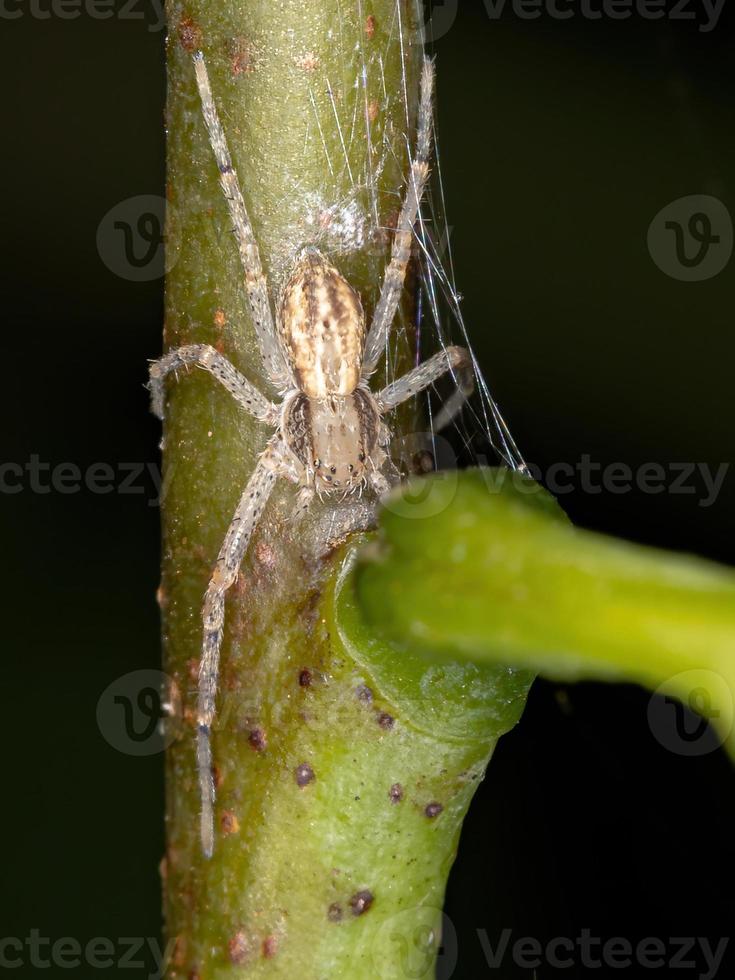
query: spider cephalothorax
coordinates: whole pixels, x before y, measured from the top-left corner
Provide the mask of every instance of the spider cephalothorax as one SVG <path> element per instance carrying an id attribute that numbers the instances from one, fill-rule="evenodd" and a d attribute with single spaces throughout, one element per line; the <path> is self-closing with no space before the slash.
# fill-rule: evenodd
<path id="1" fill-rule="evenodd" d="M 150 366 L 150 383 L 153 412 L 163 417 L 165 377 L 179 367 L 198 366 L 213 375 L 248 413 L 277 430 L 264 447 L 243 493 L 216 560 L 203 605 L 203 643 L 199 674 L 197 762 L 202 803 L 201 832 L 204 854 L 211 855 L 214 842 L 214 797 L 210 729 L 214 717 L 220 650 L 224 627 L 225 595 L 234 580 L 277 477 L 281 477 L 299 487 L 293 517 L 303 514 L 315 494 L 345 494 L 365 486 L 382 495 L 398 477 L 386 451 L 391 436 L 382 416 L 450 371 L 456 373 L 462 396 L 472 389 L 473 374 L 469 354 L 462 347 L 448 347 L 374 394 L 368 385 L 385 348 L 401 295 L 411 251 L 412 235 L 428 175 L 431 140 L 433 66 L 427 59 L 422 74 L 416 150 L 381 292 L 368 331 L 360 297 L 333 265 L 314 247 L 300 251 L 274 317 L 257 245 L 213 99 L 203 55 L 197 51 L 193 59 L 202 108 L 242 261 L 246 292 L 266 374 L 273 390 L 283 395 L 281 405 L 269 400 L 212 346 L 197 344 L 174 349 Z M 442 410 L 445 421 L 459 405 L 456 398 Z"/>
<path id="2" fill-rule="evenodd" d="M 303 394 L 297 394 L 285 404 L 283 430 L 285 443 L 302 465 L 318 493 L 347 492 L 367 484 L 368 465 L 372 466 L 376 474 L 380 473 L 386 455 L 378 444 L 380 417 L 372 395 L 362 387 L 345 396 L 329 395 L 324 398 L 313 399 Z"/>

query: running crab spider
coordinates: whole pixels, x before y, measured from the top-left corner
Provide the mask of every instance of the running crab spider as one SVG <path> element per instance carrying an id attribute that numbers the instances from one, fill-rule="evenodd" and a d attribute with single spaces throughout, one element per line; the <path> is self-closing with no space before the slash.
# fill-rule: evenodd
<path id="1" fill-rule="evenodd" d="M 269 400 L 212 346 L 197 344 L 173 349 L 150 366 L 150 387 L 154 414 L 163 418 L 165 377 L 173 370 L 195 366 L 212 374 L 246 412 L 275 429 L 257 461 L 226 534 L 204 598 L 202 655 L 200 664 L 197 718 L 197 763 L 201 800 L 201 836 L 203 851 L 209 858 L 214 846 L 214 791 L 210 730 L 214 717 L 226 592 L 234 582 L 249 543 L 278 476 L 298 486 L 294 518 L 304 513 L 315 495 L 345 495 L 368 486 L 380 496 L 398 479 L 387 452 L 391 436 L 382 416 L 451 371 L 460 386 L 436 419 L 437 427 L 446 422 L 473 387 L 472 361 L 465 348 L 448 347 L 374 394 L 368 385 L 384 350 L 404 286 L 414 227 L 428 177 L 432 140 L 433 63 L 425 59 L 422 72 L 416 149 L 382 287 L 369 330 L 358 294 L 323 255 L 313 247 L 300 251 L 274 317 L 257 244 L 245 206 L 214 101 L 203 55 L 198 51 L 192 58 L 203 112 L 240 254 L 250 309 L 267 378 L 283 400 L 278 404 Z"/>

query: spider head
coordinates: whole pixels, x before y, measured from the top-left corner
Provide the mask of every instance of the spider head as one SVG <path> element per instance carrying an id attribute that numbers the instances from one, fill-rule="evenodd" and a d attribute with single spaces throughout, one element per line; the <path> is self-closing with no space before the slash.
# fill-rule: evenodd
<path id="1" fill-rule="evenodd" d="M 318 457 L 313 461 L 315 486 L 319 493 L 327 494 L 352 491 L 365 482 L 365 468 L 364 461 L 356 459 L 354 463 L 344 464 L 338 464 L 323 462 Z"/>
<path id="2" fill-rule="evenodd" d="M 349 396 L 311 399 L 302 394 L 295 397 L 286 414 L 285 425 L 285 438 L 290 448 L 313 476 L 315 489 L 320 493 L 332 494 L 349 492 L 364 484 L 369 474 L 371 456 L 376 448 L 379 426 L 379 415 L 371 395 L 359 387 Z"/>

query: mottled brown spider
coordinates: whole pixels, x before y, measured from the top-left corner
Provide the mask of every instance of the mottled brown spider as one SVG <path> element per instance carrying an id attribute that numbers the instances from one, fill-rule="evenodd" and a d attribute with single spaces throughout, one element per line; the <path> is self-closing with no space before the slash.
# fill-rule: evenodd
<path id="1" fill-rule="evenodd" d="M 196 366 L 209 372 L 226 388 L 244 410 L 277 430 L 267 443 L 246 486 L 220 549 L 203 605 L 203 644 L 199 675 L 197 761 L 202 804 L 201 835 L 204 853 L 211 857 L 214 841 L 214 797 L 210 729 L 214 716 L 226 592 L 233 582 L 277 477 L 282 477 L 299 487 L 294 517 L 303 513 L 315 495 L 344 495 L 366 487 L 381 495 L 398 479 L 387 452 L 391 436 L 382 416 L 450 371 L 456 375 L 460 398 L 473 389 L 472 359 L 464 348 L 450 346 L 373 395 L 368 383 L 385 348 L 403 288 L 415 224 L 429 173 L 432 137 L 433 64 L 425 59 L 422 73 L 416 150 L 380 296 L 368 331 L 360 297 L 334 266 L 314 247 L 301 250 L 273 316 L 258 248 L 215 105 L 202 52 L 195 53 L 193 60 L 202 108 L 239 249 L 250 308 L 267 377 L 281 397 L 280 405 L 269 400 L 221 354 L 209 345 L 189 345 L 169 351 L 149 368 L 153 412 L 163 418 L 165 376 L 179 368 Z M 438 428 L 457 409 L 457 399 L 451 399 L 437 418 Z"/>

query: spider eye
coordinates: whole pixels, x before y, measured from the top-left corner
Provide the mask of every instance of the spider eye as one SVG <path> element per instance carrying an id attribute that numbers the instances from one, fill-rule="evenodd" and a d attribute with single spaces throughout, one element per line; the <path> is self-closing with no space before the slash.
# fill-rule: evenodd
<path id="1" fill-rule="evenodd" d="M 321 464 L 319 459 L 318 458 L 314 460 L 314 466 L 315 468 L 319 468 Z"/>
<path id="2" fill-rule="evenodd" d="M 360 462 L 364 462 L 366 458 L 364 453 L 360 453 L 358 458 Z"/>
<path id="3" fill-rule="evenodd" d="M 335 466 L 331 466 L 330 468 L 330 472 L 333 474 L 336 474 L 336 468 Z"/>
<path id="4" fill-rule="evenodd" d="M 354 470 L 354 468 L 353 464 L 349 464 L 348 466 L 348 470 L 351 474 Z"/>

